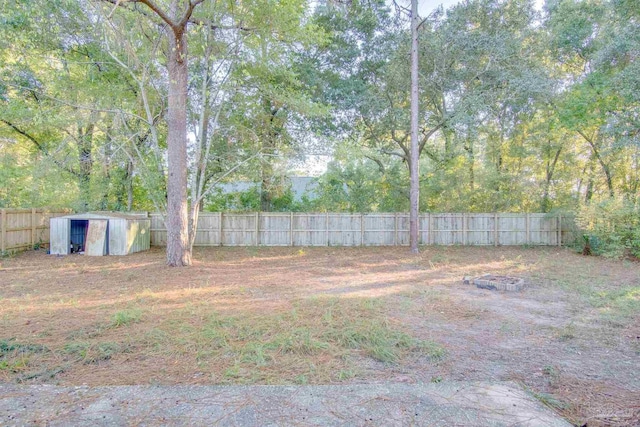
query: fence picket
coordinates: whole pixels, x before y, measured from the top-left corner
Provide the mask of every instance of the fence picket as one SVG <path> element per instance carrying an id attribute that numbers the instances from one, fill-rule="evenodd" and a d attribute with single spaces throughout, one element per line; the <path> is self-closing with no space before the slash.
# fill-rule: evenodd
<path id="1" fill-rule="evenodd" d="M 4 253 L 7 249 L 7 209 L 1 209 L 0 212 L 0 253 Z"/>
<path id="2" fill-rule="evenodd" d="M 292 212 L 280 213 L 272 212 L 248 213 L 210 213 L 202 212 L 201 217 L 211 216 L 218 220 L 217 238 L 211 229 L 198 228 L 197 246 L 250 246 L 257 242 L 264 246 L 384 246 L 406 245 L 408 241 L 407 213 L 296 213 Z M 476 214 L 443 213 L 439 214 L 426 214 L 421 217 L 424 224 L 420 231 L 423 244 L 462 245 L 556 245 L 567 242 L 568 238 L 560 239 L 562 221 L 559 216 L 552 216 L 545 214 L 502 214 L 494 213 Z M 163 245 L 166 241 L 166 232 L 161 221 L 157 221 L 152 236 L 152 245 Z M 152 219 L 160 214 L 151 214 Z M 203 220 L 202 226 L 209 223 Z"/>
<path id="3" fill-rule="evenodd" d="M 312 213 L 276 212 L 244 213 L 202 212 L 199 218 L 195 246 L 249 246 L 257 244 L 267 246 L 387 246 L 406 245 L 408 241 L 408 215 L 404 213 Z M 522 244 L 559 246 L 571 242 L 576 236 L 563 234 L 562 226 L 571 222 L 571 218 L 538 213 L 506 214 L 491 213 L 479 214 L 440 213 L 421 215 L 420 237 L 423 244 L 464 245 L 517 245 Z M 47 244 L 49 240 L 49 218 L 70 213 L 66 211 L 49 211 L 38 209 L 5 209 L 0 209 L 0 251 L 13 251 L 31 248 L 38 243 Z M 161 214 L 151 213 L 151 245 L 161 246 L 166 244 L 166 231 Z"/>
<path id="4" fill-rule="evenodd" d="M 49 219 L 53 217 L 64 215 L 69 213 L 69 211 L 49 211 L 45 209 L 14 209 L 4 208 L 0 210 L 0 252 L 15 252 L 32 248 L 37 244 L 47 245 L 49 241 Z"/>

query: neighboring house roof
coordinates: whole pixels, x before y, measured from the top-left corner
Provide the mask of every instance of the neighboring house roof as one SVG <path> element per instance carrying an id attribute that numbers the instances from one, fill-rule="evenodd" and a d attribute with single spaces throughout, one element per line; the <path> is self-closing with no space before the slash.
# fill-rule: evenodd
<path id="1" fill-rule="evenodd" d="M 316 196 L 315 190 L 317 189 L 318 185 L 316 177 L 293 177 L 289 179 L 291 183 L 291 188 L 293 192 L 295 201 L 300 201 L 304 195 L 311 199 L 315 198 Z"/>
<path id="2" fill-rule="evenodd" d="M 221 192 L 226 194 L 236 192 L 242 192 L 247 191 L 253 188 L 261 187 L 261 184 L 248 181 L 234 181 L 236 182 L 222 183 L 217 186 Z"/>
<path id="3" fill-rule="evenodd" d="M 313 177 L 303 177 L 295 176 L 293 177 L 287 177 L 286 180 L 290 183 L 294 198 L 295 201 L 301 201 L 304 195 L 311 199 L 315 197 L 315 191 L 317 187 L 317 178 Z M 241 181 L 236 181 L 234 182 L 224 183 L 219 185 L 220 191 L 225 194 L 248 191 L 253 188 L 261 188 L 261 182 Z"/>

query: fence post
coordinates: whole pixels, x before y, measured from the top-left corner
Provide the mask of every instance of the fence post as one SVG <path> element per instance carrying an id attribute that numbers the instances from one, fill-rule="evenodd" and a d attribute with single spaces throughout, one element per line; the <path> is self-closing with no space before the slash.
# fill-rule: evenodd
<path id="1" fill-rule="evenodd" d="M 259 226 L 260 214 L 261 213 L 257 212 L 255 214 L 255 229 L 256 239 L 255 237 L 256 246 L 259 246 L 259 232 L 260 230 Z"/>
<path id="2" fill-rule="evenodd" d="M 398 244 L 398 214 L 396 211 L 394 214 L 394 246 L 397 246 Z"/>
<path id="3" fill-rule="evenodd" d="M 6 244 L 7 234 L 7 213 L 6 209 L 0 209 L 0 252 L 3 253 L 6 251 L 7 242 Z"/>
<path id="4" fill-rule="evenodd" d="M 524 213 L 517 215 L 508 214 L 505 229 L 500 228 L 501 214 L 497 212 L 481 214 L 466 213 L 446 214 L 425 213 L 419 219 L 420 244 L 440 244 L 444 241 L 436 233 L 457 235 L 462 231 L 462 239 L 456 237 L 456 243 L 464 245 L 473 245 L 478 243 L 490 246 L 493 233 L 494 246 L 502 245 L 500 233 L 505 233 L 504 245 L 514 245 L 519 243 L 553 246 L 564 246 L 563 215 L 556 215 L 556 229 L 549 225 L 550 217 L 545 215 L 544 228 L 539 229 L 538 220 L 542 214 L 534 213 Z M 377 224 L 375 215 L 364 213 L 354 213 L 346 214 L 325 212 L 325 229 L 321 229 L 322 215 L 321 211 L 313 214 L 318 221 L 314 223 L 314 227 L 302 224 L 296 224 L 296 218 L 311 214 L 289 212 L 289 225 L 278 220 L 277 225 L 261 225 L 262 218 L 270 218 L 260 212 L 244 213 L 243 229 L 231 230 L 232 234 L 242 233 L 242 239 L 248 239 L 249 245 L 272 245 L 270 238 L 262 239 L 261 232 L 269 233 L 270 227 L 276 227 L 278 232 L 289 233 L 288 239 L 281 233 L 280 245 L 295 246 L 295 233 L 312 233 L 314 237 L 314 244 L 322 246 L 323 239 L 325 246 L 331 246 L 332 232 L 339 236 L 334 243 L 340 245 L 340 234 L 348 231 L 339 227 L 334 231 L 332 227 L 331 216 L 337 221 L 344 217 L 350 218 L 351 244 L 358 245 L 357 238 L 351 233 L 360 231 L 360 246 L 376 244 L 383 239 L 386 245 L 402 246 L 402 233 L 406 233 L 402 221 L 407 215 L 401 212 L 383 214 L 384 226 L 367 229 L 367 214 L 373 224 Z M 5 251 L 16 245 L 26 248 L 30 243 L 35 246 L 42 235 L 47 233 L 47 227 L 40 227 L 40 223 L 45 222 L 49 213 L 33 208 L 19 210 L 25 220 L 25 227 L 18 229 L 23 231 L 22 240 L 9 242 L 8 233 L 13 229 L 8 217 L 14 210 L 0 207 L 0 251 Z M 219 242 L 212 239 L 206 242 L 210 245 L 225 246 L 224 231 L 225 212 L 217 212 L 218 225 L 206 230 L 219 232 Z M 524 230 L 513 224 L 512 218 L 518 218 L 517 224 L 524 220 Z M 360 217 L 360 228 L 356 230 L 352 219 Z M 472 239 L 471 233 L 482 232 L 484 237 Z M 547 238 L 533 239 L 534 234 L 545 234 Z M 160 217 L 155 214 L 149 214 L 153 221 Z M 248 218 L 254 218 L 256 222 L 252 227 Z M 153 229 L 157 233 L 167 230 L 163 228 Z M 30 226 L 26 224 L 27 215 L 31 218 Z M 388 234 L 393 232 L 393 242 L 388 238 Z M 488 221 L 493 218 L 494 226 L 490 227 Z M 286 214 L 275 214 L 284 220 Z M 458 221 L 462 221 L 461 228 L 456 229 Z M 526 238 L 517 237 L 524 232 Z M 256 233 L 256 238 L 251 237 L 250 233 Z M 553 234 L 557 240 L 553 242 Z M 324 231 L 323 238 L 319 237 Z M 388 223 L 393 219 L 393 224 Z M 447 243 L 450 238 L 446 237 Z"/>
<path id="5" fill-rule="evenodd" d="M 293 247 L 294 245 L 294 225 L 293 227 L 294 221 L 294 216 L 293 212 L 290 212 L 290 230 L 289 232 L 290 236 L 289 242 L 289 246 Z"/>
<path id="6" fill-rule="evenodd" d="M 562 245 L 562 216 L 563 215 L 559 214 L 558 219 L 557 243 L 560 248 Z"/>
<path id="7" fill-rule="evenodd" d="M 330 246 L 330 241 L 329 224 L 329 214 L 330 213 L 326 212 L 326 245 L 327 247 Z"/>
<path id="8" fill-rule="evenodd" d="M 7 209 L 1 209 L 0 212 L 0 252 L 6 252 L 8 245 L 7 240 L 8 214 Z"/>
<path id="9" fill-rule="evenodd" d="M 218 228 L 219 234 L 219 246 L 223 246 L 223 212 L 219 212 L 219 224 Z"/>
<path id="10" fill-rule="evenodd" d="M 32 249 L 35 247 L 36 241 L 35 242 L 36 236 L 36 209 L 32 207 L 31 212 L 31 245 Z"/>

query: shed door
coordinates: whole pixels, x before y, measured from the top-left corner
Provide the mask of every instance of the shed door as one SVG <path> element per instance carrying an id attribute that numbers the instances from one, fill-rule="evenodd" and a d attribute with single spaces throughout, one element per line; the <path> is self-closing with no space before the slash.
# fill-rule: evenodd
<path id="1" fill-rule="evenodd" d="M 109 255 L 127 255 L 126 244 L 126 236 L 127 232 L 126 227 L 126 219 L 110 219 L 108 227 L 108 251 Z"/>
<path id="2" fill-rule="evenodd" d="M 107 230 L 108 220 L 90 220 L 87 233 L 87 237 L 85 249 L 85 254 L 89 256 L 103 256 L 107 254 Z"/>
<path id="3" fill-rule="evenodd" d="M 54 255 L 68 255 L 70 247 L 70 220 L 63 218 L 50 218 L 50 253 Z"/>

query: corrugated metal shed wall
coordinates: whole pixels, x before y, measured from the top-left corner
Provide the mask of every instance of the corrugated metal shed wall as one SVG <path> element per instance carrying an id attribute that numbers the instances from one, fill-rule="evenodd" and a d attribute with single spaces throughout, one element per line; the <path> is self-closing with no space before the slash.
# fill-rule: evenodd
<path id="1" fill-rule="evenodd" d="M 109 219 L 109 255 L 127 255 L 127 219 Z"/>
<path id="2" fill-rule="evenodd" d="M 150 219 L 109 219 L 109 255 L 125 255 L 150 249 Z"/>
<path id="3" fill-rule="evenodd" d="M 66 218 L 50 218 L 50 253 L 54 255 L 65 255 L 69 254 L 70 232 L 70 220 Z"/>
<path id="4" fill-rule="evenodd" d="M 109 255 L 125 255 L 150 249 L 150 219 L 144 218 L 125 218 L 111 217 L 104 215 L 108 220 L 108 240 Z M 50 228 L 51 250 L 51 254 L 61 255 L 65 255 L 69 254 L 69 249 L 70 229 L 71 219 L 86 218 L 90 221 L 96 217 L 96 215 L 87 214 L 86 216 L 78 215 L 51 219 Z"/>
<path id="5" fill-rule="evenodd" d="M 145 251 L 150 249 L 150 226 L 151 222 L 150 219 L 141 219 L 134 222 L 130 221 L 128 225 L 128 253 L 132 253 L 136 252 Z"/>

